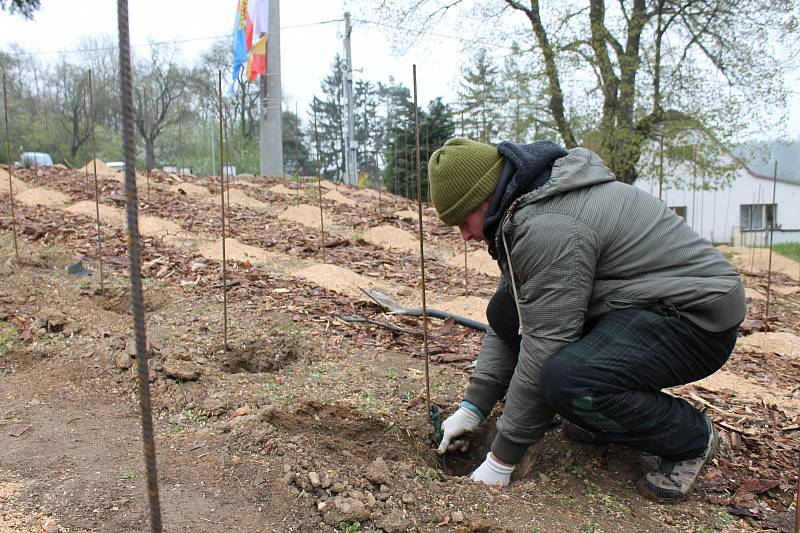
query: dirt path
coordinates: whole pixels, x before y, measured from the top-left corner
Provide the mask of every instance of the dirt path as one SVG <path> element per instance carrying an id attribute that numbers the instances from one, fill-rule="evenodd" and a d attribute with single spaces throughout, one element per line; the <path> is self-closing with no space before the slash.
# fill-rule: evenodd
<path id="1" fill-rule="evenodd" d="M 345 239 L 326 250 L 327 263 L 317 261 L 317 244 L 297 226 L 280 239 L 262 238 L 266 219 L 249 207 L 235 212 L 241 234 L 230 238 L 229 351 L 223 349 L 219 258 L 214 226 L 191 195 L 166 191 L 167 196 L 153 196 L 155 219 L 147 231 L 165 242 L 145 245 L 145 291 L 152 388 L 166 531 L 338 531 L 341 520 L 364 531 L 643 531 L 737 531 L 753 527 L 786 532 L 800 433 L 796 426 L 796 392 L 800 387 L 796 356 L 800 301 L 791 294 L 776 300 L 772 312 L 777 333 L 744 336 L 724 370 L 711 379 L 673 391 L 708 409 L 723 435 L 722 451 L 687 501 L 666 507 L 639 498 L 632 484 L 655 460 L 619 447 L 594 447 L 572 443 L 555 427 L 529 453 L 510 488 L 498 491 L 458 477 L 475 466 L 491 436 L 490 426 L 474 440 L 472 453 L 441 463 L 433 453 L 423 403 L 424 378 L 419 319 L 386 315 L 358 298 L 353 286 L 364 283 L 393 293 L 402 304 L 418 305 L 418 290 L 407 253 Z M 14 531 L 147 531 L 134 366 L 126 348 L 131 335 L 121 209 L 105 205 L 111 226 L 106 232 L 107 293 L 97 294 L 97 279 L 66 275 L 77 253 L 92 254 L 94 204 L 75 213 L 20 203 L 22 259 L 14 260 L 9 233 L 0 234 L 0 520 Z M 432 399 L 448 414 L 461 398 L 481 336 L 435 319 L 430 325 Z M 474 272 L 471 297 L 463 297 L 458 268 L 433 259 L 431 284 L 450 290 L 430 293 L 430 303 L 484 321 L 483 309 L 497 278 Z M 252 189 L 247 194 L 277 211 L 278 194 Z M 331 203 L 325 206 L 352 227 L 356 209 Z M 744 277 L 750 289 L 764 292 L 762 277 Z M 750 299 L 752 317 L 763 316 L 763 301 Z M 78 186 L 58 183 L 77 205 Z M 183 247 L 170 242 L 173 230 L 192 242 Z M 0 226 L 8 228 L 10 214 L 0 210 Z M 451 233 L 432 234 L 433 241 L 447 242 Z M 403 220 L 390 219 L 394 227 L 409 231 Z M 290 224 L 268 218 L 266 225 Z"/>

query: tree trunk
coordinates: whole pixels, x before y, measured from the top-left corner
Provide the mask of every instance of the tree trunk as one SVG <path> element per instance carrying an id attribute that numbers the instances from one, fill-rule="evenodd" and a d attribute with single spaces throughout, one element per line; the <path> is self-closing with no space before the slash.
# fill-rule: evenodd
<path id="1" fill-rule="evenodd" d="M 148 170 L 156 168 L 156 162 L 154 144 L 154 140 L 151 136 L 146 136 L 145 139 L 146 163 L 146 167 Z"/>

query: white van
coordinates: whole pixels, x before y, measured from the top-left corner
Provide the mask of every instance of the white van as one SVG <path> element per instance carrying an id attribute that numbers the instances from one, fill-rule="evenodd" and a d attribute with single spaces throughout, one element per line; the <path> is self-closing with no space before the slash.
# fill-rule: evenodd
<path id="1" fill-rule="evenodd" d="M 51 156 L 47 153 L 37 152 L 23 152 L 20 159 L 20 166 L 27 167 L 53 167 L 53 162 Z"/>

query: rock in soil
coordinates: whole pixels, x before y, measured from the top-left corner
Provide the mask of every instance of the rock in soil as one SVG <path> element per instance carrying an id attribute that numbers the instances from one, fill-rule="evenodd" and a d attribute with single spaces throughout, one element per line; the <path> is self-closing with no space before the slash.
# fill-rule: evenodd
<path id="1" fill-rule="evenodd" d="M 380 456 L 367 468 L 366 475 L 367 479 L 376 485 L 388 483 L 391 477 L 391 474 L 386 463 L 383 458 Z"/>
<path id="2" fill-rule="evenodd" d="M 342 496 L 337 496 L 319 504 L 318 508 L 322 513 L 324 522 L 329 525 L 336 527 L 343 522 L 363 521 L 369 518 L 369 513 L 363 503 L 355 499 Z"/>
<path id="3" fill-rule="evenodd" d="M 375 525 L 388 533 L 398 533 L 405 532 L 408 528 L 409 522 L 402 511 L 398 510 L 394 510 L 376 520 Z"/>
<path id="4" fill-rule="evenodd" d="M 202 368 L 193 362 L 167 358 L 162 362 L 162 371 L 167 376 L 182 381 L 196 381 L 202 375 Z"/>

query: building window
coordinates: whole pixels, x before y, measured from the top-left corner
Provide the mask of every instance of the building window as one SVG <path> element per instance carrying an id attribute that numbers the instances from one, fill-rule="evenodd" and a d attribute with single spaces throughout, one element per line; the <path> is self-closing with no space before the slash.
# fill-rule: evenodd
<path id="1" fill-rule="evenodd" d="M 686 219 L 686 215 L 687 207 L 685 206 L 671 206 L 670 209 L 674 211 L 677 215 L 685 220 Z"/>
<path id="2" fill-rule="evenodd" d="M 772 204 L 748 204 L 740 206 L 740 226 L 742 231 L 756 231 L 769 229 L 776 220 L 776 205 Z"/>

